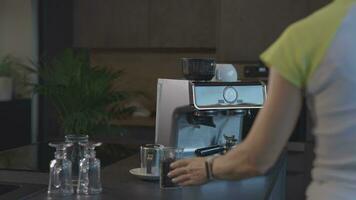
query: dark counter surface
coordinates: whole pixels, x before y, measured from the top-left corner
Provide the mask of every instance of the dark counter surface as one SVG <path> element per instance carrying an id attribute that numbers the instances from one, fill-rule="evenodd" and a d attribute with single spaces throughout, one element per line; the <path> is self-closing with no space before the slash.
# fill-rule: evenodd
<path id="1" fill-rule="evenodd" d="M 286 163 L 286 156 L 282 156 L 279 163 L 265 176 L 237 182 L 215 181 L 200 187 L 193 187 L 174 190 L 160 190 L 158 182 L 149 182 L 140 180 L 128 173 L 128 171 L 139 166 L 139 159 L 137 154 L 119 161 L 115 160 L 111 162 L 107 162 L 108 165 L 103 167 L 102 171 L 103 193 L 97 196 L 82 196 L 78 197 L 74 195 L 68 198 L 51 198 L 47 197 L 48 172 L 49 159 L 53 159 L 53 148 L 50 152 L 46 143 L 43 147 L 29 145 L 4 152 L 0 152 L 0 185 L 14 185 L 21 188 L 0 196 L 0 200 L 35 200 L 50 199 L 54 200 L 58 199 L 115 200 L 119 199 L 123 200 L 127 199 L 132 200 L 169 199 L 210 199 L 227 200 L 231 199 L 252 200 L 262 200 L 279 199 L 269 195 L 276 184 L 277 178 L 282 170 Z M 101 142 L 108 143 L 115 142 L 126 145 L 130 144 L 136 148 L 141 144 L 150 143 L 154 142 L 154 137 L 155 133 L 153 128 L 141 127 L 129 127 L 126 135 L 115 134 L 109 135 L 104 138 L 99 138 Z M 105 160 L 98 155 L 98 159 Z M 116 154 L 118 159 L 121 154 Z M 7 168 L 12 170 L 5 170 Z"/>
<path id="2" fill-rule="evenodd" d="M 49 172 L 49 164 L 52 159 L 54 159 L 55 148 L 49 147 L 48 143 L 35 143 L 28 145 L 19 147 L 2 151 L 0 151 L 0 170 L 12 170 L 35 172 Z M 129 157 L 138 153 L 139 149 L 137 145 L 133 145 L 114 143 L 103 143 L 100 147 L 96 149 L 96 153 L 97 157 L 101 159 L 101 167 L 104 168 L 118 161 Z"/>
<path id="3" fill-rule="evenodd" d="M 250 179 L 241 181 L 214 181 L 202 186 L 196 187 L 189 187 L 178 189 L 172 189 L 160 190 L 158 182 L 143 181 L 131 175 L 128 171 L 139 166 L 139 160 L 137 154 L 106 167 L 102 171 L 103 193 L 96 196 L 73 196 L 65 198 L 51 198 L 47 196 L 46 189 L 46 185 L 48 181 L 48 173 L 0 170 L 0 180 L 15 183 L 29 183 L 43 186 L 40 191 L 29 196 L 22 196 L 23 199 L 33 200 L 52 199 L 50 200 L 62 199 L 111 200 L 118 199 L 123 200 L 127 199 L 132 200 L 165 199 L 169 200 L 182 199 L 202 199 L 206 200 L 213 199 L 230 200 L 228 199 L 259 200 L 268 199 L 281 169 L 286 164 L 284 155 L 273 169 L 265 176 Z M 0 196 L 0 199 L 21 199 L 14 196 Z"/>

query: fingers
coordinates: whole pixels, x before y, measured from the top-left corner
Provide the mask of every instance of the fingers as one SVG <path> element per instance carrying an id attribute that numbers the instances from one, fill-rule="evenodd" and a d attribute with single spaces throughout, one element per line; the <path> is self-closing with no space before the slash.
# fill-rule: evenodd
<path id="1" fill-rule="evenodd" d="M 190 180 L 190 175 L 186 174 L 184 175 L 182 175 L 172 179 L 172 182 L 178 184 L 185 182 L 189 180 Z"/>
<path id="2" fill-rule="evenodd" d="M 207 181 L 205 163 L 204 164 L 205 160 L 204 158 L 195 158 L 193 159 L 189 159 L 179 160 L 171 164 L 170 168 L 171 167 L 172 171 L 169 172 L 168 175 L 169 178 L 172 178 L 172 182 L 182 186 L 189 186 L 202 184 L 206 182 Z"/>
<path id="3" fill-rule="evenodd" d="M 186 159 L 182 160 L 179 160 L 174 162 L 169 166 L 173 169 L 183 167 L 189 164 L 190 160 Z"/>
<path id="4" fill-rule="evenodd" d="M 173 178 L 181 175 L 188 174 L 188 171 L 186 167 L 180 167 L 182 168 L 177 168 L 173 170 L 168 173 L 168 177 Z"/>

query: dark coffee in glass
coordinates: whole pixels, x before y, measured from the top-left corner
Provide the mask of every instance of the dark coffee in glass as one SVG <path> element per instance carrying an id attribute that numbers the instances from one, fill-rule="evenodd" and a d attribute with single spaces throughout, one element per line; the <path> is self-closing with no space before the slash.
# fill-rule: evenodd
<path id="1" fill-rule="evenodd" d="M 162 161 L 160 166 L 161 168 L 160 167 L 161 176 L 160 174 L 161 187 L 165 188 L 170 187 L 176 187 L 177 185 L 172 182 L 171 178 L 170 178 L 166 175 L 169 173 L 170 169 L 170 164 L 174 162 L 176 160 L 172 159 L 168 158 L 168 159 Z"/>
<path id="2" fill-rule="evenodd" d="M 171 179 L 167 176 L 168 174 L 171 170 L 170 165 L 175 161 L 181 158 L 182 157 L 183 149 L 184 148 L 166 147 L 165 147 L 161 149 L 160 169 L 160 187 L 163 188 L 173 188 L 178 186 L 178 185 L 173 183 Z"/>

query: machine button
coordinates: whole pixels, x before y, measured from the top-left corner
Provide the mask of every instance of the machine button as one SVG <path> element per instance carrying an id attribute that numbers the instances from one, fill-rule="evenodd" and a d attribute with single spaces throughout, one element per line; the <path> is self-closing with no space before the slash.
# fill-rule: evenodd
<path id="1" fill-rule="evenodd" d="M 223 92 L 223 96 L 226 102 L 229 103 L 233 103 L 237 100 L 238 96 L 238 94 L 235 88 L 231 87 L 230 85 L 229 87 L 225 87 L 224 91 Z"/>

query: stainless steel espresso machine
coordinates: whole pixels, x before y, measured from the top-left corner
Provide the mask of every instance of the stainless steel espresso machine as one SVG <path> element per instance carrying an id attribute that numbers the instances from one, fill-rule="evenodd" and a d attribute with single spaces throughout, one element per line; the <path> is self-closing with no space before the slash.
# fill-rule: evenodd
<path id="1" fill-rule="evenodd" d="M 215 79 L 211 77 L 199 76 L 186 76 L 187 80 L 169 79 L 158 79 L 157 88 L 157 99 L 155 144 L 161 144 L 167 146 L 180 147 L 184 148 L 184 157 L 201 156 L 206 156 L 218 153 L 224 153 L 235 146 L 244 139 L 251 127 L 256 117 L 258 112 L 264 105 L 266 98 L 266 85 L 262 82 L 238 81 L 234 79 L 228 79 L 231 81 L 223 81 Z M 264 199 L 273 200 L 281 200 L 285 199 L 286 172 L 286 164 L 285 153 L 283 153 L 280 159 L 270 171 L 256 179 L 252 179 L 236 183 L 241 184 L 256 185 L 256 187 L 269 187 L 269 197 Z M 204 185 L 202 191 L 207 187 L 209 191 L 218 188 L 231 190 L 231 182 L 227 183 L 218 181 L 210 184 Z M 211 70 L 203 70 L 202 74 Z M 272 186 L 265 183 L 273 183 Z"/>
<path id="2" fill-rule="evenodd" d="M 266 86 L 261 82 L 225 82 L 203 81 L 188 80 L 166 79 L 158 79 L 157 90 L 156 134 L 155 136 L 156 144 L 162 144 L 166 146 L 174 146 L 183 147 L 186 156 L 190 156 L 198 149 L 214 146 L 224 146 L 232 140 L 238 143 L 243 139 L 255 118 L 259 109 L 262 108 L 266 98 Z"/>

